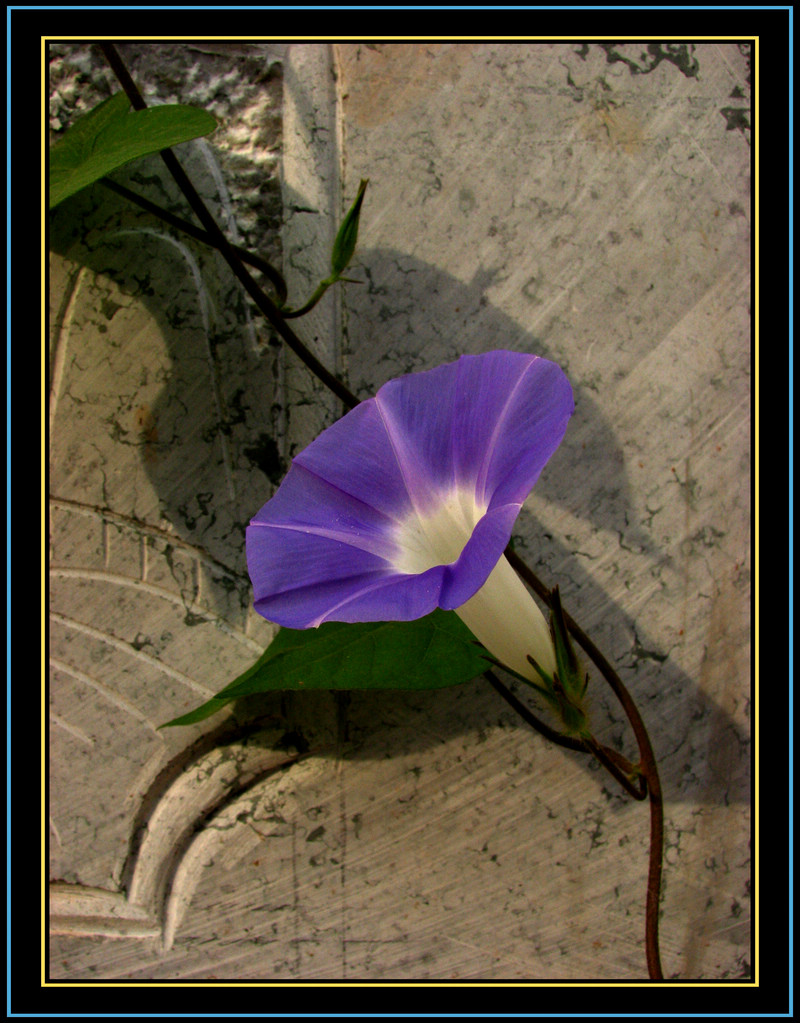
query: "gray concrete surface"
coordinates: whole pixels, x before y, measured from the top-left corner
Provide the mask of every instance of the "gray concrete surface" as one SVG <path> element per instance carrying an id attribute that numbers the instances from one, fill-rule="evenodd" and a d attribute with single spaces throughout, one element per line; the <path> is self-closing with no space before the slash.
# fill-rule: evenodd
<path id="1" fill-rule="evenodd" d="M 335 979 L 642 979 L 648 813 L 583 760 L 535 736 L 481 680 L 447 692 L 260 699 L 194 729 L 156 731 L 235 676 L 269 638 L 270 628 L 250 611 L 242 527 L 279 481 L 292 454 L 338 414 L 337 406 L 272 337 L 217 257 L 95 189 L 59 209 L 52 229 L 51 564 L 51 965 L 54 978 Z M 324 274 L 331 233 L 364 176 L 370 178 L 354 275 L 365 281 L 329 296 L 297 331 L 365 397 L 392 376 L 498 346 L 539 353 L 560 362 L 575 386 L 577 415 L 517 522 L 517 546 L 614 663 L 642 709 L 661 765 L 667 827 L 661 931 L 666 976 L 713 979 L 750 976 L 750 221 L 749 52 L 733 43 L 641 47 L 560 43 L 122 46 L 147 95 L 208 105 L 224 122 L 217 136 L 178 151 L 222 222 L 247 245 L 282 260 L 294 297 Z M 104 72 L 88 48 L 63 45 L 52 65 L 54 130 L 108 91 Z M 600 679 L 592 681 L 599 735 L 633 753 L 632 738 Z M 123 173 L 158 202 L 181 203 L 155 159 Z"/>

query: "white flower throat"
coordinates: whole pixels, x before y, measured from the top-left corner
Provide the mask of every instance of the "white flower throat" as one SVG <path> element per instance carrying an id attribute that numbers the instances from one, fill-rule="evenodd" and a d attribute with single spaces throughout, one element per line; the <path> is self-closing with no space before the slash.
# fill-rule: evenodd
<path id="1" fill-rule="evenodd" d="M 469 600 L 455 610 L 474 635 L 498 661 L 532 681 L 541 681 L 527 658 L 528 653 L 551 675 L 556 667 L 550 630 L 538 606 L 505 557 L 501 556 L 485 583 Z M 449 565 L 458 560 L 474 529 L 486 511 L 486 506 L 477 504 L 472 490 L 456 488 L 444 497 L 438 507 L 426 514 L 412 512 L 398 527 L 395 535 L 398 551 L 393 563 L 396 570 L 405 574 L 420 574 L 438 565 Z"/>
<path id="2" fill-rule="evenodd" d="M 451 564 L 459 558 L 475 527 L 485 513 L 487 507 L 476 504 L 474 493 L 467 489 L 456 488 L 443 498 L 439 506 L 426 515 L 413 511 L 398 528 L 395 537 L 399 550 L 393 564 L 398 571 L 407 574 L 420 574 L 435 566 Z"/>

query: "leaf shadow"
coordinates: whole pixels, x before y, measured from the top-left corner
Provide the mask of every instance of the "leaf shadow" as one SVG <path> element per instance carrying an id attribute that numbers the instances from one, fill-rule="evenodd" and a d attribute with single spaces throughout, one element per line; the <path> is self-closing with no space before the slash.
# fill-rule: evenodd
<path id="1" fill-rule="evenodd" d="M 66 258 L 68 266 L 90 270 L 65 337 L 58 341 L 66 351 L 51 351 L 51 377 L 58 357 L 67 362 L 71 379 L 106 361 L 119 366 L 118 394 L 95 395 L 94 427 L 107 434 L 94 473 L 102 475 L 102 508 L 147 526 L 165 553 L 186 600 L 186 625 L 204 625 L 204 617 L 188 610 L 200 589 L 213 611 L 244 628 L 251 601 L 244 551 L 244 532 L 251 513 L 265 500 L 286 469 L 280 451 L 281 415 L 279 348 L 253 316 L 247 300 L 220 256 L 202 243 L 176 231 L 97 184 L 62 203 L 50 216 L 50 250 Z M 154 156 L 114 175 L 118 181 L 185 218 L 191 217 L 180 194 Z M 220 222 L 226 218 L 225 202 L 215 201 L 218 181 L 203 157 L 202 144 L 193 144 L 192 175 Z M 146 499 L 143 489 L 131 499 L 129 474 L 136 472 L 150 482 L 156 501 Z M 144 308 L 137 337 L 128 336 L 126 315 L 134 308 Z M 176 550 L 194 558 L 197 567 L 178 571 Z M 57 336 L 66 305 L 77 296 L 68 293 L 55 315 Z"/>

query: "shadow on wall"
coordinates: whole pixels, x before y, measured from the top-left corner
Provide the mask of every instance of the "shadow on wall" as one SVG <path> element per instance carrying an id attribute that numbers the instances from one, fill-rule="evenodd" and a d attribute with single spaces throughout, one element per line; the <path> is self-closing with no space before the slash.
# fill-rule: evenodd
<path id="1" fill-rule="evenodd" d="M 104 421 L 122 448 L 134 446 L 159 502 L 152 515 L 168 520 L 179 538 L 208 552 L 234 577 L 243 607 L 251 600 L 244 559 L 244 528 L 252 515 L 270 495 L 288 467 L 281 456 L 280 358 L 274 339 L 262 347 L 255 336 L 269 336 L 262 323 L 251 324 L 248 304 L 220 258 L 192 240 L 179 237 L 98 186 L 65 203 L 52 215 L 50 248 L 95 271 L 98 284 L 86 297 L 109 328 L 118 309 L 103 305 L 103 280 L 111 278 L 122 292 L 145 304 L 167 348 L 170 364 L 155 400 L 143 407 L 134 390 L 111 398 Z M 525 510 L 518 523 L 517 547 L 546 583 L 560 583 L 566 605 L 618 667 L 644 713 L 663 772 L 667 800 L 746 801 L 749 797 L 749 736 L 649 639 L 646 622 L 635 622 L 586 571 L 565 539 L 550 534 Z M 357 292 L 349 295 L 347 351 L 351 387 L 364 399 L 392 376 L 425 368 L 463 353 L 503 347 L 549 356 L 538 339 L 488 303 L 484 293 L 490 281 L 479 276 L 466 285 L 429 265 L 392 251 L 366 250 L 357 257 L 369 302 L 359 309 Z M 519 722 L 481 679 L 459 689 L 428 694 L 358 693 L 333 702 L 327 694 L 277 695 L 245 702 L 236 715 L 255 708 L 284 715 L 289 731 L 310 742 L 326 719 L 340 740 L 347 738 L 353 755 L 386 755 L 371 739 L 382 724 L 401 730 L 405 749 L 427 748 L 458 732 L 479 730 L 498 720 Z M 589 392 L 576 387 L 576 413 L 563 443 L 536 486 L 537 497 L 562 506 L 597 529 L 613 534 L 650 570 L 668 562 L 643 526 L 631 523 L 631 490 L 620 445 Z M 130 184 L 185 215 L 183 204 L 150 163 L 129 176 Z M 110 358 L 105 332 L 70 337 L 75 367 Z M 633 752 L 620 709 L 603 697 L 604 740 Z M 113 487 L 107 497 L 109 511 L 126 512 L 114 506 Z"/>
<path id="2" fill-rule="evenodd" d="M 145 519 L 153 527 L 166 520 L 182 540 L 205 553 L 234 579 L 249 603 L 249 586 L 244 555 L 244 531 L 251 515 L 267 498 L 283 474 L 278 346 L 268 343 L 269 332 L 253 318 L 246 298 L 221 258 L 205 245 L 177 232 L 98 185 L 66 201 L 51 214 L 50 249 L 94 273 L 84 280 L 70 328 L 58 343 L 65 345 L 66 382 L 109 360 L 119 365 L 119 393 L 94 395 L 93 423 L 101 423 L 123 467 L 135 458 L 157 494 L 157 506 L 132 508 L 121 484 L 115 493 L 115 475 L 100 457 L 95 469 L 104 476 L 103 496 L 111 512 Z M 158 164 L 148 159 L 117 179 L 188 219 L 186 204 Z M 146 309 L 145 326 L 137 337 L 125 336 L 124 315 L 127 300 Z M 210 196 L 215 185 L 199 160 L 192 163 L 192 176 L 219 219 Z"/>
<path id="3" fill-rule="evenodd" d="M 620 672 L 644 713 L 663 770 L 667 799 L 745 801 L 749 800 L 750 740 L 721 706 L 705 693 L 696 680 L 688 677 L 649 634 L 647 620 L 634 620 L 622 604 L 612 600 L 591 572 L 591 562 L 575 552 L 578 540 L 552 532 L 526 506 L 518 520 L 513 538 L 517 549 L 547 585 L 559 584 L 566 605 Z M 468 285 L 398 250 L 359 250 L 353 274 L 365 284 L 348 286 L 346 356 L 350 384 L 361 398 L 370 396 L 391 376 L 421 370 L 470 352 L 481 352 L 503 347 L 556 358 L 543 342 L 491 304 L 486 295 L 492 276 L 480 270 Z M 635 599 L 638 583 L 652 588 L 654 579 L 676 588 L 681 566 L 675 559 L 675 548 L 663 549 L 657 544 L 634 498 L 624 450 L 591 390 L 573 381 L 577 409 L 562 443 L 534 488 L 537 501 L 563 508 L 583 524 L 583 539 L 599 533 L 612 545 L 606 560 L 630 577 L 629 591 Z M 598 699 L 606 740 L 634 753 L 623 715 L 610 694 Z M 716 637 L 701 637 L 699 642 L 726 642 L 718 628 Z M 605 684 L 600 682 L 594 692 L 606 694 Z"/>

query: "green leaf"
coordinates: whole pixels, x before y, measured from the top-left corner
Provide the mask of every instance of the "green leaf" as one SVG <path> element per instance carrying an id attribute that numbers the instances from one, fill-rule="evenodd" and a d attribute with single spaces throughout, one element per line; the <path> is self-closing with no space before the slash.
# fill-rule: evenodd
<path id="1" fill-rule="evenodd" d="M 451 611 L 438 610 L 414 622 L 324 623 L 317 629 L 301 630 L 282 629 L 256 663 L 205 704 L 161 727 L 191 724 L 203 720 L 232 701 L 253 694 L 279 690 L 341 690 L 370 689 L 421 690 L 447 687 L 469 681 L 487 669 L 485 654 L 463 622 Z"/>
<path id="2" fill-rule="evenodd" d="M 178 105 L 168 105 L 132 112 L 125 93 L 119 92 L 83 116 L 49 149 L 49 205 L 51 209 L 68 197 L 132 160 L 212 132 L 217 126 L 216 119 L 207 112 L 193 107 Z"/>
<path id="3" fill-rule="evenodd" d="M 361 180 L 357 196 L 352 206 L 345 216 L 335 238 L 332 252 L 331 263 L 334 279 L 338 277 L 347 267 L 354 253 L 357 241 L 361 207 L 368 180 Z"/>

